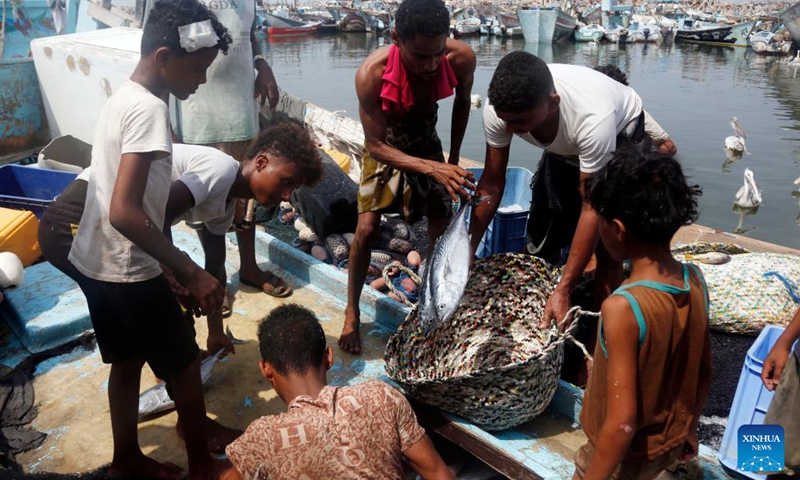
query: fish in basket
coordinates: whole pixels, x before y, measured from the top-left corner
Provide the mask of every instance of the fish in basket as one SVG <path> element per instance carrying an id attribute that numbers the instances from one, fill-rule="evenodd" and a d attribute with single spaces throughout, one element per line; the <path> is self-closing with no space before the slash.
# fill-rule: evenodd
<path id="1" fill-rule="evenodd" d="M 554 326 L 546 330 L 537 327 L 547 300 L 560 279 L 560 270 L 533 256 L 514 253 L 507 253 L 475 261 L 460 305 L 450 320 L 424 334 L 417 308 L 412 310 L 388 343 L 385 357 L 386 369 L 390 377 L 401 385 L 414 398 L 460 416 L 488 431 L 510 428 L 532 419 L 541 413 L 551 401 L 556 389 L 564 356 L 564 342 L 572 337 L 572 333 L 581 317 L 594 314 L 573 309 L 565 320 L 573 321 L 563 334 Z"/>

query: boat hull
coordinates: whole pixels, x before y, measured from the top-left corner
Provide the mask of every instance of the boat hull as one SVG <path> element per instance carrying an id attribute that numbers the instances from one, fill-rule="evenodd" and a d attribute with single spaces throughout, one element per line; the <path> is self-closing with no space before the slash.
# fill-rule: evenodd
<path id="1" fill-rule="evenodd" d="M 574 18 L 559 10 L 547 9 L 535 9 L 531 10 L 519 10 L 519 19 L 526 42 L 537 43 L 548 43 L 557 42 L 566 38 L 570 38 L 577 24 Z"/>
<path id="2" fill-rule="evenodd" d="M 272 37 L 279 36 L 297 36 L 315 34 L 319 31 L 320 24 L 304 27 L 292 27 L 288 28 L 274 27 L 267 27 L 267 34 Z"/>
<path id="3" fill-rule="evenodd" d="M 790 7 L 782 13 L 780 17 L 795 42 L 800 45 L 800 1 Z"/>
<path id="4" fill-rule="evenodd" d="M 604 37 L 605 33 L 603 30 L 598 30 L 584 31 L 581 29 L 579 29 L 574 32 L 574 37 L 576 42 L 598 42 Z"/>
<path id="5" fill-rule="evenodd" d="M 731 25 L 723 25 L 694 29 L 678 29 L 675 34 L 675 40 L 679 42 L 698 43 L 717 45 L 746 47 L 748 44 L 748 36 L 752 32 L 755 22 L 746 22 L 741 24 Z"/>

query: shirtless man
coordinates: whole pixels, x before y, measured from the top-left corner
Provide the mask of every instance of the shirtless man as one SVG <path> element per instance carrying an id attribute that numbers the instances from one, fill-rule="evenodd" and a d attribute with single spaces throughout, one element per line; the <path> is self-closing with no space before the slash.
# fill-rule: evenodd
<path id="1" fill-rule="evenodd" d="M 475 54 L 467 45 L 448 38 L 450 14 L 441 0 L 405 0 L 398 8 L 392 45 L 378 49 L 363 62 L 356 75 L 356 88 L 359 101 L 359 113 L 366 139 L 366 150 L 362 162 L 362 173 L 358 198 L 359 219 L 348 263 L 348 295 L 344 326 L 338 344 L 345 351 L 356 354 L 361 352 L 359 330 L 360 320 L 359 301 L 368 270 L 372 246 L 378 241 L 381 212 L 399 212 L 405 220 L 412 222 L 428 216 L 429 251 L 446 227 L 452 214 L 451 202 L 468 195 L 465 188 L 474 189 L 472 174 L 458 166 L 461 146 L 469 117 L 471 91 L 476 63 Z M 441 143 L 436 132 L 438 100 L 448 97 L 455 92 L 452 118 L 449 160 L 445 163 Z"/>

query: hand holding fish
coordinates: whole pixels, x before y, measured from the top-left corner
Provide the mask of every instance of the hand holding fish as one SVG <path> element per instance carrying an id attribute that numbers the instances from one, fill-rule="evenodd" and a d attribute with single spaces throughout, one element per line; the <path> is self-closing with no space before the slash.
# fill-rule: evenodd
<path id="1" fill-rule="evenodd" d="M 223 358 L 230 353 L 236 354 L 233 340 L 221 330 L 216 332 L 210 331 L 207 339 L 206 346 L 208 352 L 216 352 L 220 350 L 224 350 L 220 357 Z"/>
<path id="2" fill-rule="evenodd" d="M 445 187 L 448 192 L 451 196 L 454 202 L 459 202 L 459 197 L 471 198 L 471 194 L 467 190 L 476 190 L 473 173 L 466 170 L 458 166 L 447 163 L 429 162 L 432 167 L 428 175 Z"/>

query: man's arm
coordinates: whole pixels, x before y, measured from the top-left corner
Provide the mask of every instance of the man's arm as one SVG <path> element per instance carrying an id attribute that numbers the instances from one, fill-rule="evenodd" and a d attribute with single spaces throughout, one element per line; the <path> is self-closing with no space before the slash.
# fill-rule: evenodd
<path id="1" fill-rule="evenodd" d="M 464 187 L 474 190 L 475 186 L 471 181 L 473 175 L 460 167 L 410 156 L 384 142 L 387 134 L 387 120 L 382 108 L 382 102 L 380 97 L 381 83 L 381 70 L 375 66 L 375 53 L 362 64 L 356 75 L 356 90 L 359 101 L 359 114 L 365 136 L 365 143 L 370 154 L 378 161 L 398 170 L 432 177 L 447 189 L 454 201 L 458 201 L 459 195 L 469 196 Z"/>
<path id="2" fill-rule="evenodd" d="M 201 243 L 203 247 L 205 259 L 205 271 L 216 278 L 219 283 L 224 286 L 227 280 L 224 267 L 226 253 L 224 236 L 214 235 L 203 228 L 200 235 Z M 164 234 L 172 241 L 171 227 L 178 218 L 195 206 L 194 197 L 188 187 L 180 179 L 172 182 L 166 208 Z M 208 329 L 207 350 L 212 354 L 222 348 L 229 352 L 235 353 L 234 346 L 224 333 L 222 311 L 218 310 L 207 315 Z"/>
<path id="3" fill-rule="evenodd" d="M 478 183 L 476 191 L 476 196 L 492 195 L 490 199 L 475 206 L 473 210 L 470 222 L 470 259 L 474 256 L 486 230 L 493 219 L 501 201 L 506 181 L 506 171 L 509 159 L 510 144 L 502 148 L 493 147 L 486 143 L 485 165 L 484 170 Z"/>
<path id="4" fill-rule="evenodd" d="M 772 391 L 776 388 L 791 353 L 792 346 L 797 339 L 800 338 L 800 309 L 798 309 L 790 323 L 778 339 L 764 362 L 761 375 L 762 381 L 768 390 Z"/>
<path id="5" fill-rule="evenodd" d="M 474 52 L 467 45 L 448 38 L 447 43 L 456 44 L 456 51 L 453 57 L 452 66 L 456 75 L 458 82 L 455 92 L 451 125 L 451 138 L 448 162 L 454 165 L 458 165 L 460 157 L 460 151 L 470 115 L 471 101 L 471 91 L 474 80 L 474 73 L 476 66 L 476 60 Z"/>
<path id="6" fill-rule="evenodd" d="M 655 120 L 646 110 L 643 110 L 644 114 L 644 128 L 647 135 L 652 139 L 653 143 L 661 154 L 669 156 L 674 156 L 677 152 L 677 147 L 666 131 Z"/>
<path id="7" fill-rule="evenodd" d="M 637 427 L 636 422 L 637 402 L 636 398 L 638 353 L 638 325 L 629 302 L 622 297 L 613 296 L 605 301 L 601 310 L 603 320 L 603 331 L 608 354 L 608 370 L 606 391 L 610 395 L 613 391 L 613 402 L 610 398 L 606 400 L 605 419 L 596 439 L 596 448 L 587 466 L 584 480 L 603 480 L 609 478 L 624 458 L 635 435 Z"/>
<path id="8" fill-rule="evenodd" d="M 429 437 L 425 434 L 421 439 L 408 448 L 403 452 L 404 456 L 408 459 L 412 468 L 425 480 L 451 480 L 456 478 L 446 465 L 434 447 Z"/>
<path id="9" fill-rule="evenodd" d="M 280 95 L 277 83 L 270 65 L 265 59 L 261 58 L 254 62 L 254 67 L 258 73 L 255 82 L 255 91 L 254 98 L 261 96 L 261 105 L 263 108 L 268 98 L 270 110 L 274 110 L 278 103 Z M 250 31 L 250 41 L 254 58 L 258 56 L 262 55 L 261 49 L 255 33 L 257 25 L 254 19 L 254 24 Z"/>
<path id="10" fill-rule="evenodd" d="M 552 320 L 559 322 L 564 318 L 571 305 L 570 297 L 577 283 L 589 262 L 599 240 L 599 217 L 586 198 L 584 183 L 589 174 L 581 172 L 579 190 L 582 200 L 582 208 L 574 236 L 571 245 L 569 254 L 562 278 L 554 290 L 546 305 L 544 315 L 540 323 L 540 328 L 547 328 Z"/>
<path id="11" fill-rule="evenodd" d="M 156 225 L 143 208 L 143 200 L 151 163 L 157 158 L 154 152 L 147 153 L 128 153 L 122 155 L 119 170 L 110 205 L 109 218 L 111 225 L 127 238 L 158 261 L 172 270 L 180 282 L 187 287 L 200 303 L 202 313 L 207 314 L 220 308 L 224 291 L 216 279 L 204 271 L 176 248 L 163 233 L 163 225 Z"/>

